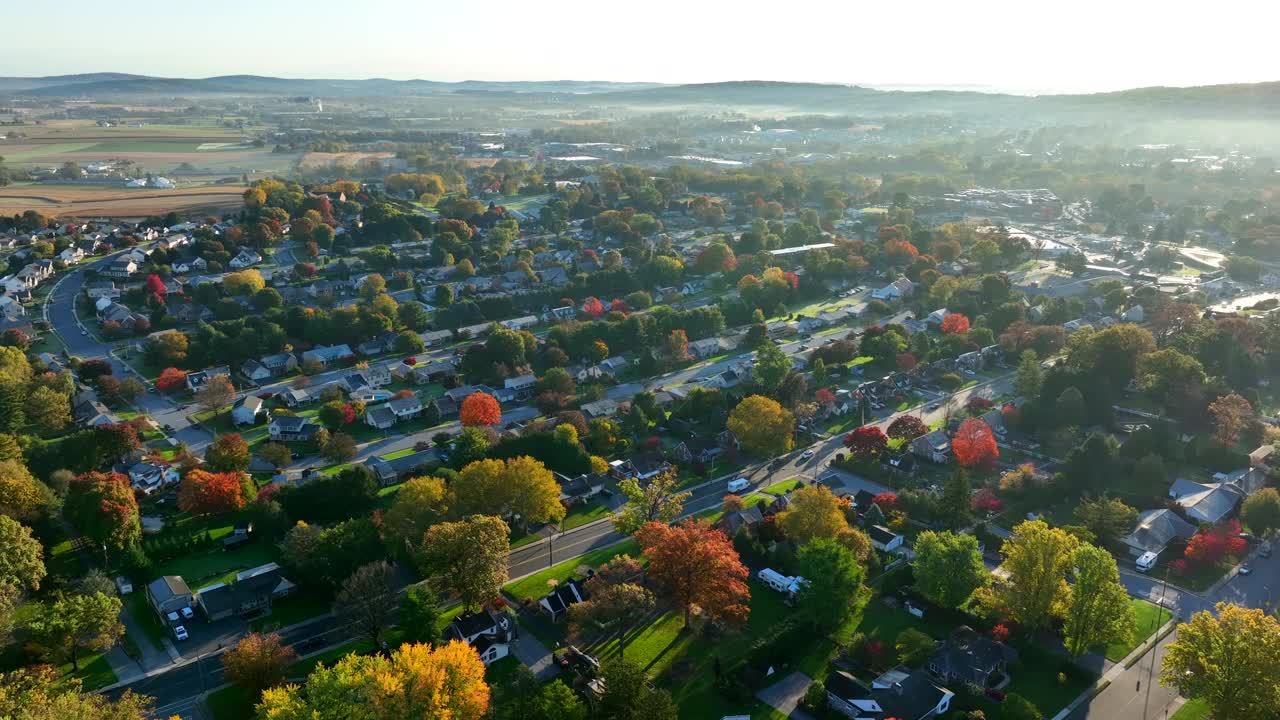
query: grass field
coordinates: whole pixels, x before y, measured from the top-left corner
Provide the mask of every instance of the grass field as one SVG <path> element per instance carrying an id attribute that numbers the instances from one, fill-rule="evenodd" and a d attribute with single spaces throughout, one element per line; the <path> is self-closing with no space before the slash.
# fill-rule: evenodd
<path id="1" fill-rule="evenodd" d="M 503 588 L 506 593 L 519 600 L 529 597 L 539 598 L 546 594 L 552 580 L 561 582 L 578 575 L 578 569 L 582 567 L 596 567 L 619 555 L 628 554 L 637 557 L 640 553 L 638 543 L 632 538 L 618 544 L 593 550 L 578 558 L 561 563 L 517 581 L 510 583 Z"/>
<path id="2" fill-rule="evenodd" d="M 173 190 L 127 189 L 119 185 L 39 185 L 25 184 L 0 188 L 0 213 L 7 215 L 33 210 L 58 217 L 99 216 L 122 218 L 137 218 L 169 212 L 216 212 L 239 206 L 244 187 L 236 185 L 177 188 Z"/>
<path id="3" fill-rule="evenodd" d="M 1105 656 L 1113 662 L 1119 662 L 1155 632 L 1163 622 L 1167 622 L 1170 618 L 1170 614 L 1152 603 L 1137 599 L 1131 599 L 1131 604 L 1135 612 L 1136 622 L 1135 632 L 1129 638 L 1114 641 L 1107 646 Z"/>
<path id="4" fill-rule="evenodd" d="M 1171 720 L 1208 720 L 1211 716 L 1210 709 L 1206 701 L 1202 699 L 1193 699 L 1188 701 L 1171 716 Z"/>

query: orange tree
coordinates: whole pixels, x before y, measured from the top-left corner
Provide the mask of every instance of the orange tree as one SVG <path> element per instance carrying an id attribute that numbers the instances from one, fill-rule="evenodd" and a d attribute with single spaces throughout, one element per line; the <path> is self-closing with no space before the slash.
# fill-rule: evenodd
<path id="1" fill-rule="evenodd" d="M 949 334 L 962 334 L 967 333 L 970 327 L 970 322 L 966 315 L 958 313 L 950 313 L 945 316 L 941 325 L 942 332 Z"/>
<path id="2" fill-rule="evenodd" d="M 196 514 L 215 514 L 235 511 L 243 508 L 247 501 L 242 489 L 243 485 L 241 475 L 237 472 L 209 472 L 198 468 L 188 472 L 179 486 L 178 505 L 181 510 Z"/>
<path id="3" fill-rule="evenodd" d="M 991 467 L 999 456 L 999 450 L 993 434 L 987 423 L 978 418 L 968 418 L 960 426 L 952 440 L 952 448 L 959 463 L 964 467 Z"/>
<path id="4" fill-rule="evenodd" d="M 170 367 L 164 369 L 155 382 L 156 387 L 163 392 L 168 393 L 175 392 L 186 387 L 187 373 L 177 368 Z"/>
<path id="5" fill-rule="evenodd" d="M 636 537 L 650 562 L 649 575 L 661 595 L 683 610 L 686 627 L 693 606 L 697 605 L 710 620 L 731 624 L 741 624 L 748 618 L 750 593 L 747 583 L 748 572 L 729 538 L 721 531 L 690 519 L 675 527 L 656 522 L 649 522 L 637 532 Z"/>
<path id="6" fill-rule="evenodd" d="M 492 395 L 482 392 L 476 392 L 465 398 L 460 409 L 460 420 L 462 425 L 466 427 L 481 426 L 491 426 L 501 424 L 501 411 L 499 403 Z"/>

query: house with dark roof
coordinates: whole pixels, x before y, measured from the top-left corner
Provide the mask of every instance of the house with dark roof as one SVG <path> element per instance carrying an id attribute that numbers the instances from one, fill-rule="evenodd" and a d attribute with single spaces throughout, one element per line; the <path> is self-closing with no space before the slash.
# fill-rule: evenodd
<path id="1" fill-rule="evenodd" d="M 886 671 L 869 684 L 865 684 L 846 671 L 832 666 L 825 686 L 829 707 L 852 720 L 928 720 L 942 716 L 948 712 L 954 693 L 938 685 L 924 671 L 912 671 L 902 666 Z"/>
<path id="2" fill-rule="evenodd" d="M 486 666 L 508 655 L 510 651 L 510 643 L 516 638 L 518 631 L 512 616 L 486 608 L 478 613 L 465 612 L 456 617 L 443 633 L 445 639 L 465 641 L 473 646 Z"/>
<path id="3" fill-rule="evenodd" d="M 420 468 L 430 464 L 437 464 L 443 461 L 437 448 L 430 448 L 394 458 L 374 457 L 366 461 L 365 465 L 373 472 L 376 479 L 384 486 L 406 479 L 412 475 Z"/>
<path id="4" fill-rule="evenodd" d="M 939 464 L 944 464 L 949 461 L 951 450 L 950 439 L 943 430 L 937 430 L 913 439 L 910 444 L 911 452 L 917 456 Z"/>
<path id="5" fill-rule="evenodd" d="M 593 473 L 584 474 L 571 478 L 557 473 L 555 476 L 561 487 L 560 501 L 570 505 L 585 501 L 599 493 L 603 488 L 607 480 L 606 476 Z"/>
<path id="6" fill-rule="evenodd" d="M 274 416 L 268 426 L 269 433 L 271 440 L 281 442 L 307 442 L 313 440 L 320 427 L 301 416 Z"/>
<path id="7" fill-rule="evenodd" d="M 354 353 L 348 345 L 344 344 L 330 346 L 320 346 L 304 352 L 302 356 L 302 363 L 314 360 L 324 367 L 346 361 L 354 358 Z"/>
<path id="8" fill-rule="evenodd" d="M 545 612 L 549 614 L 553 622 L 558 622 L 566 616 L 570 607 L 588 599 L 588 595 L 584 586 L 578 580 L 571 578 L 565 582 L 558 585 L 539 601 L 539 605 Z"/>
<path id="9" fill-rule="evenodd" d="M 234 616 L 244 616 L 270 610 L 273 600 L 289 595 L 296 589 L 296 585 L 282 576 L 280 567 L 274 562 L 239 572 L 233 581 L 226 583 L 219 583 L 201 589 L 196 596 L 197 605 L 211 622 Z"/>
<path id="10" fill-rule="evenodd" d="M 759 505 L 754 505 L 739 511 L 728 512 L 715 523 L 715 527 L 723 530 L 730 538 L 734 537 L 741 528 L 753 529 L 762 522 L 764 518 Z"/>
<path id="11" fill-rule="evenodd" d="M 901 547 L 904 541 L 903 536 L 896 533 L 884 526 L 880 525 L 872 525 L 866 529 L 868 535 L 874 548 L 886 552 L 891 552 Z"/>
<path id="12" fill-rule="evenodd" d="M 199 391 L 202 387 L 215 377 L 224 376 L 230 379 L 230 369 L 226 366 L 218 366 L 187 374 L 186 382 L 189 390 L 194 393 Z"/>
<path id="13" fill-rule="evenodd" d="M 1017 652 L 1006 645 L 983 636 L 967 626 L 961 626 L 953 631 L 950 636 L 927 662 L 928 672 L 940 682 L 975 686 L 981 688 L 998 688 L 1008 680 L 1007 665 L 1017 659 Z"/>
<path id="14" fill-rule="evenodd" d="M 1127 536 L 1121 539 L 1122 543 L 1127 546 L 1131 555 L 1137 557 L 1149 552 L 1159 555 L 1171 544 L 1188 541 L 1195 535 L 1197 528 L 1180 517 L 1169 509 L 1148 510 L 1139 515 L 1135 529 Z"/>
<path id="15" fill-rule="evenodd" d="M 366 424 L 376 429 L 385 430 L 394 426 L 396 422 L 396 416 L 387 405 L 381 405 L 379 406 L 367 408 L 365 412 L 364 419 Z"/>
<path id="16" fill-rule="evenodd" d="M 163 625 L 169 612 L 177 612 L 184 608 L 191 607 L 193 603 L 193 594 L 182 577 L 177 575 L 171 575 L 158 578 L 147 585 L 146 594 L 148 603 L 157 613 Z"/>

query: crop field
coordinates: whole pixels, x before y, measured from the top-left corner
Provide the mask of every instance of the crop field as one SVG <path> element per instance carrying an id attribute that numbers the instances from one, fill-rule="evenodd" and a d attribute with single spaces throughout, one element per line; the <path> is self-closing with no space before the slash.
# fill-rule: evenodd
<path id="1" fill-rule="evenodd" d="M 0 214 L 11 215 L 31 210 L 55 217 L 107 217 L 121 219 L 138 218 L 175 211 L 182 212 L 210 211 L 215 212 L 238 206 L 245 187 L 238 185 L 191 187 L 168 190 L 157 190 L 144 188 L 128 189 L 115 185 L 108 186 L 60 185 L 14 185 L 0 188 Z"/>
<path id="2" fill-rule="evenodd" d="M 345 152 L 341 153 L 307 152 L 301 158 L 298 165 L 306 167 L 328 167 L 336 165 L 354 166 L 364 160 L 383 160 L 396 157 L 394 152 Z"/>

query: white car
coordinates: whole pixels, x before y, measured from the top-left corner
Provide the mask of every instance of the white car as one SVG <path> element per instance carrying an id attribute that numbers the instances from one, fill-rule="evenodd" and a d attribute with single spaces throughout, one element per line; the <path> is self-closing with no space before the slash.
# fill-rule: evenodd
<path id="1" fill-rule="evenodd" d="M 181 614 L 182 618 L 186 620 L 190 620 L 194 618 L 194 611 L 190 606 L 181 608 Z"/>
<path id="2" fill-rule="evenodd" d="M 178 625 L 173 628 L 173 633 L 175 638 L 180 641 L 185 641 L 189 639 L 189 636 L 184 626 Z"/>
<path id="3" fill-rule="evenodd" d="M 808 448 L 800 456 L 802 460 L 808 460 L 814 456 L 815 452 L 812 448 Z"/>
<path id="4" fill-rule="evenodd" d="M 732 493 L 739 492 L 749 487 L 750 483 L 747 478 L 737 478 L 729 482 L 727 486 L 727 490 Z"/>

